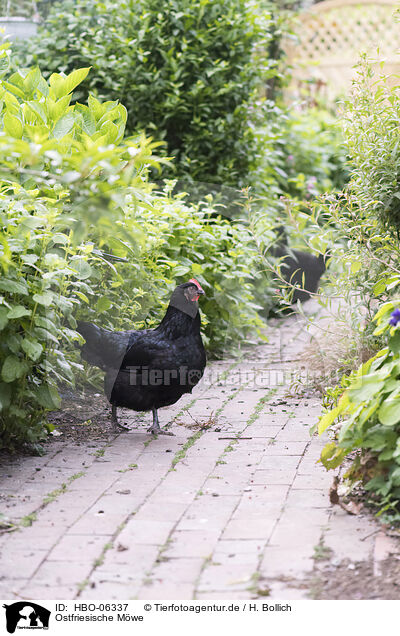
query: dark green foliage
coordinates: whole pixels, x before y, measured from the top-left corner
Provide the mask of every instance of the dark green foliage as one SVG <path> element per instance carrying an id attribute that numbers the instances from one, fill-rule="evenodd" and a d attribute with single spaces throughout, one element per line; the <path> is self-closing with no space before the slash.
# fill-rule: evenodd
<path id="1" fill-rule="evenodd" d="M 264 59 L 270 38 L 278 38 L 275 22 L 266 10 L 241 0 L 165 0 L 161 6 L 158 0 L 124 0 L 117 3 L 110 0 L 67 0 L 54 6 L 37 38 L 18 45 L 18 65 L 39 64 L 46 78 L 53 71 L 69 72 L 73 69 L 91 65 L 92 72 L 76 93 L 76 98 L 85 102 L 90 90 L 102 99 L 119 99 L 128 109 L 127 133 L 141 129 L 167 143 L 167 153 L 175 157 L 176 174 L 189 176 L 193 181 L 238 185 L 246 179 L 254 148 L 254 132 L 249 125 L 248 108 L 262 88 L 261 82 L 275 75 L 275 62 Z"/>

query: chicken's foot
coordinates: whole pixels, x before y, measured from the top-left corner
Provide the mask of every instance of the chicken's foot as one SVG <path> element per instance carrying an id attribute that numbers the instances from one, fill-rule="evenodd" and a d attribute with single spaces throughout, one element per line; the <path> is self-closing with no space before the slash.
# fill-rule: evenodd
<path id="1" fill-rule="evenodd" d="M 147 428 L 148 432 L 150 432 L 154 435 L 160 435 L 158 434 L 172 436 L 175 434 L 171 432 L 160 428 L 157 409 L 153 408 L 152 410 L 153 416 L 153 422 L 152 426 L 148 429 Z"/>
<path id="2" fill-rule="evenodd" d="M 128 431 L 130 431 L 130 428 L 119 423 L 117 416 L 117 407 L 113 403 L 112 407 L 112 411 L 111 420 L 113 428 L 115 432 Z"/>

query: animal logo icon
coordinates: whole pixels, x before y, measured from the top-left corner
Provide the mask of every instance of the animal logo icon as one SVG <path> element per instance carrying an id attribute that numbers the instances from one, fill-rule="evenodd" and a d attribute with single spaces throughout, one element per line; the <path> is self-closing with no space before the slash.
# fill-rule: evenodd
<path id="1" fill-rule="evenodd" d="M 20 601 L 8 605 L 4 604 L 3 606 L 6 612 L 6 626 L 8 633 L 13 634 L 17 628 L 30 629 L 48 629 L 49 620 L 51 612 L 45 608 L 37 604 L 30 601 Z"/>

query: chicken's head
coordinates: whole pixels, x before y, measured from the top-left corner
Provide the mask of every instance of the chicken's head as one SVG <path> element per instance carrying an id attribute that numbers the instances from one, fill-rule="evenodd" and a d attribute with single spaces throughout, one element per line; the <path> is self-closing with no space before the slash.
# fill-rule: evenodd
<path id="1" fill-rule="evenodd" d="M 170 304 L 184 313 L 188 314 L 194 318 L 198 310 L 198 300 L 200 296 L 205 294 L 205 293 L 200 284 L 196 279 L 192 278 L 187 282 L 177 286 L 171 297 Z"/>

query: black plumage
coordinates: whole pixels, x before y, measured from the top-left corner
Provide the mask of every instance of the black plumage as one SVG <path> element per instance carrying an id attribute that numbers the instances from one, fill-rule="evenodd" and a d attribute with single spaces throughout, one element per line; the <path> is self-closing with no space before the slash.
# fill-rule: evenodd
<path id="1" fill-rule="evenodd" d="M 116 416 L 116 407 L 123 407 L 138 411 L 153 411 L 153 423 L 149 432 L 169 434 L 160 428 L 157 410 L 161 407 L 171 405 L 178 401 L 183 394 L 190 393 L 202 377 L 206 363 L 206 357 L 200 331 L 201 323 L 198 308 L 198 297 L 205 292 L 194 278 L 174 289 L 165 315 L 157 328 L 149 330 L 109 331 L 88 322 L 78 322 L 78 330 L 86 341 L 82 348 L 82 356 L 90 363 L 105 370 L 105 393 L 113 408 L 113 424 L 119 426 Z"/>

